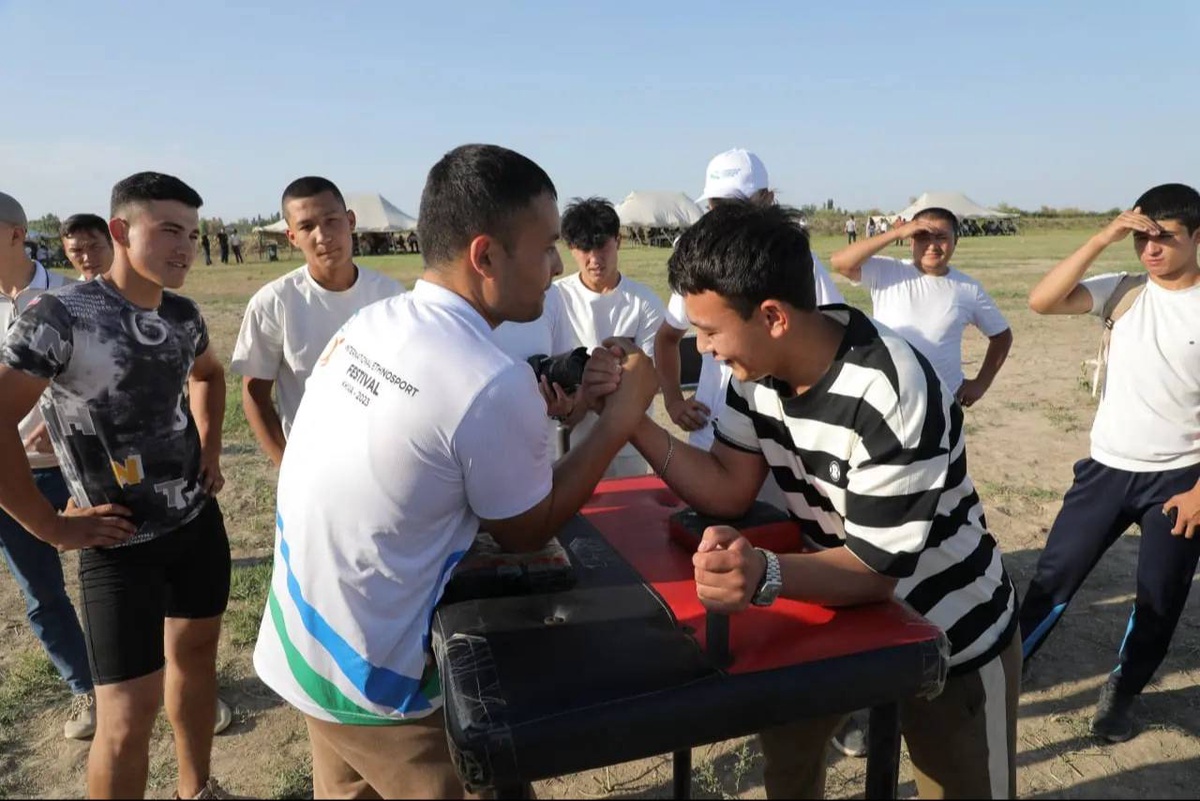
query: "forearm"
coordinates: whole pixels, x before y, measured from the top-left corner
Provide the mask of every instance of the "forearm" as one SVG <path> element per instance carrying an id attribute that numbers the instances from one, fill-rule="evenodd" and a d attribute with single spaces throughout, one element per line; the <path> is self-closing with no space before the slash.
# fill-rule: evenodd
<path id="1" fill-rule="evenodd" d="M 669 405 L 683 400 L 681 384 L 681 363 L 679 346 L 682 336 L 671 336 L 675 329 L 667 333 L 661 333 L 656 337 L 654 361 L 665 405 Z"/>
<path id="2" fill-rule="evenodd" d="M 601 414 L 596 423 L 580 441 L 572 444 L 571 449 L 555 464 L 550 507 L 541 532 L 532 532 L 539 541 L 533 547 L 540 547 L 564 525 L 589 499 L 612 461 L 627 441 L 627 429 Z"/>
<path id="3" fill-rule="evenodd" d="M 687 504 L 697 511 L 715 517 L 731 519 L 744 515 L 753 501 L 753 493 L 747 498 L 737 490 L 741 483 L 732 480 L 722 463 L 710 452 L 697 448 L 672 437 L 668 431 L 647 417 L 636 428 L 630 441 L 667 485 Z M 669 465 L 666 458 L 669 450 L 671 454 Z"/>
<path id="4" fill-rule="evenodd" d="M 36 537 L 45 540 L 45 534 L 50 531 L 57 516 L 57 512 L 52 505 L 38 489 L 34 480 L 29 462 L 15 425 L 0 430 L 0 507 L 19 524 Z"/>
<path id="5" fill-rule="evenodd" d="M 989 338 L 989 343 L 982 363 L 975 380 L 981 382 L 986 386 L 990 387 L 1002 366 L 1005 362 L 1010 351 L 1013 340 L 1011 328 L 1001 333 Z"/>
<path id="6" fill-rule="evenodd" d="M 830 264 L 836 272 L 852 280 L 858 280 L 861 274 L 861 269 L 864 263 L 879 252 L 900 239 L 898 229 L 878 234 L 872 237 L 857 241 L 833 253 L 830 259 Z"/>
<path id="7" fill-rule="evenodd" d="M 217 376 L 190 380 L 189 395 L 190 408 L 198 430 L 201 446 L 204 451 L 220 453 L 222 445 L 222 430 L 225 411 L 226 395 L 224 376 L 221 374 Z"/>
<path id="8" fill-rule="evenodd" d="M 1064 301 L 1076 287 L 1091 265 L 1108 245 L 1098 237 L 1094 236 L 1068 257 L 1057 264 L 1045 275 L 1031 291 L 1029 297 L 1029 305 L 1032 310 L 1041 314 L 1055 313 L 1056 307 Z"/>
<path id="9" fill-rule="evenodd" d="M 796 554 L 779 554 L 783 585 L 781 595 L 790 599 L 830 606 L 847 606 L 884 600 L 892 597 L 896 581 L 873 571 L 864 564 L 844 546 L 812 553 Z"/>
<path id="10" fill-rule="evenodd" d="M 243 411 L 251 430 L 265 455 L 278 467 L 281 463 L 286 445 L 286 439 L 278 413 L 270 397 L 264 398 L 256 397 L 243 387 L 242 398 Z"/>

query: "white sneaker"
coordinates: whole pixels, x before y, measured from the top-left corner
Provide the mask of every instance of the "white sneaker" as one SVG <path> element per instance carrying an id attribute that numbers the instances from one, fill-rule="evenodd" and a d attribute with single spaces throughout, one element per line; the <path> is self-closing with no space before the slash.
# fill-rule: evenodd
<path id="1" fill-rule="evenodd" d="M 216 719 L 214 727 L 214 734 L 219 734 L 230 726 L 233 718 L 232 711 L 229 705 L 221 699 L 217 699 Z"/>
<path id="2" fill-rule="evenodd" d="M 190 798 L 197 799 L 234 799 L 235 797 L 221 787 L 215 778 L 210 777 L 205 784 L 197 794 Z M 174 798 L 181 798 L 176 791 Z"/>
<path id="3" fill-rule="evenodd" d="M 70 739 L 85 740 L 91 738 L 96 730 L 96 720 L 95 697 L 93 692 L 74 695 L 71 703 L 69 719 L 64 723 L 63 730 L 64 737 Z"/>

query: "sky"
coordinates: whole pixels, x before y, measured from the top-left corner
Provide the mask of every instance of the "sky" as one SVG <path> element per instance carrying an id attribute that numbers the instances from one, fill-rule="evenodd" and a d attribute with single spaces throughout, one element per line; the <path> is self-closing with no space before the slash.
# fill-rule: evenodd
<path id="1" fill-rule="evenodd" d="M 153 169 L 179 175 L 205 197 L 204 215 L 228 219 L 274 212 L 285 184 L 304 174 L 324 175 L 346 192 L 377 191 L 414 216 L 427 170 L 450 148 L 468 142 L 496 143 L 520 151 L 547 169 L 561 198 L 598 195 L 618 201 L 633 190 L 675 190 L 699 196 L 708 159 L 722 150 L 743 146 L 763 158 L 780 201 L 798 206 L 833 199 L 838 208 L 898 210 L 923 191 L 958 190 L 980 203 L 1106 209 L 1127 205 L 1147 187 L 1170 180 L 1200 185 L 1200 3 L 1195 0 L 971 3 L 955 2 L 623 2 L 424 1 L 293 2 L 0 0 L 0 189 L 19 198 L 30 216 L 106 210 L 112 183 L 133 172 Z"/>

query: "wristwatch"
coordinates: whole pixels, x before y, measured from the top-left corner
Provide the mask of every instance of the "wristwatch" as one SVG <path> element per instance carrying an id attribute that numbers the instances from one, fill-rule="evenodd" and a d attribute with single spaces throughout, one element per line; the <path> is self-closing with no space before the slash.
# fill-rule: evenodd
<path id="1" fill-rule="evenodd" d="M 750 601 L 752 605 L 766 607 L 774 603 L 782 588 L 782 579 L 780 565 L 777 555 L 771 551 L 761 548 L 756 548 L 764 557 L 766 561 L 766 566 L 763 576 Z"/>

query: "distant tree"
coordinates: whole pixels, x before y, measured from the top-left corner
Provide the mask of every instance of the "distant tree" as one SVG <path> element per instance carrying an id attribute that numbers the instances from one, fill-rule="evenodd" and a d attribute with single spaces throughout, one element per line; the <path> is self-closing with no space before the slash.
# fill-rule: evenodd
<path id="1" fill-rule="evenodd" d="M 995 207 L 998 212 L 1007 213 L 1023 215 L 1027 213 L 1017 207 L 1006 202 L 1001 202 Z"/>
<path id="2" fill-rule="evenodd" d="M 834 202 L 832 198 L 826 200 L 826 209 L 832 211 L 834 208 Z"/>
<path id="3" fill-rule="evenodd" d="M 38 232 L 51 237 L 57 237 L 61 228 L 61 221 L 59 217 L 51 212 L 29 222 L 29 230 Z"/>

